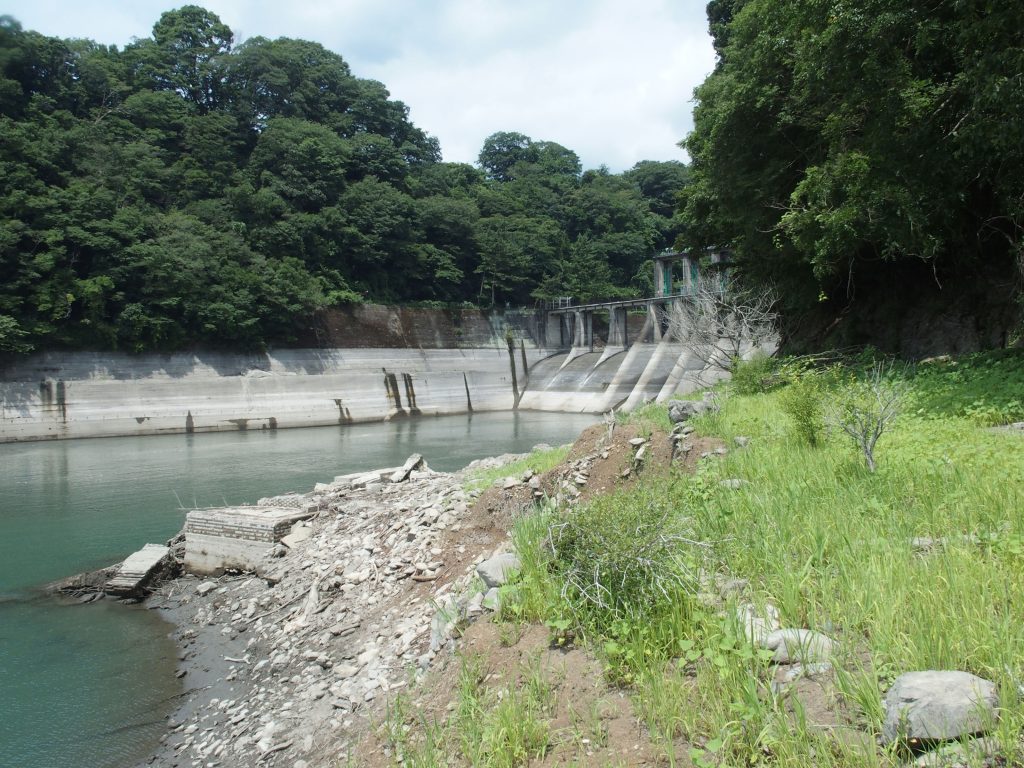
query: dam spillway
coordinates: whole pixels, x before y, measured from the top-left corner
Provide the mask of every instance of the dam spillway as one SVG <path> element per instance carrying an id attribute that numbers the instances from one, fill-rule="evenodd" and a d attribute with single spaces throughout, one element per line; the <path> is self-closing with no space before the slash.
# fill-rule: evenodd
<path id="1" fill-rule="evenodd" d="M 0 443 L 53 439 L 277 429 L 350 424 L 416 416 L 514 410 L 596 413 L 686 393 L 714 383 L 724 374 L 663 332 L 655 313 L 623 314 L 602 340 L 588 317 L 585 333 L 552 333 L 550 316 L 526 311 L 488 316 L 478 311 L 455 322 L 448 313 L 366 306 L 338 322 L 328 341 L 352 346 L 288 349 L 257 353 L 194 352 L 168 355 L 84 352 L 49 352 L 9 361 L 0 367 Z"/>

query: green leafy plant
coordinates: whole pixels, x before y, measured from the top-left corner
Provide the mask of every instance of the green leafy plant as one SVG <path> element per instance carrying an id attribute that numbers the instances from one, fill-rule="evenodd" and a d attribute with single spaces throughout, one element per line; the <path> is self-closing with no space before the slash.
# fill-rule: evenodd
<path id="1" fill-rule="evenodd" d="M 575 640 L 576 634 L 573 621 L 569 618 L 559 618 L 557 619 L 550 619 L 544 623 L 549 628 L 551 636 L 551 646 L 559 648 L 566 648 L 571 646 Z"/>
<path id="2" fill-rule="evenodd" d="M 763 394 L 781 386 L 783 380 L 778 371 L 778 360 L 758 350 L 750 359 L 739 359 L 734 362 L 732 368 L 731 384 L 735 393 L 741 395 L 750 395 Z"/>
<path id="3" fill-rule="evenodd" d="M 780 405 L 792 422 L 794 433 L 800 442 L 813 447 L 819 445 L 823 437 L 825 426 L 825 384 L 820 374 L 816 369 L 798 368 L 789 373 L 789 384 L 781 394 Z"/>
<path id="4" fill-rule="evenodd" d="M 900 414 L 906 397 L 906 387 L 902 380 L 893 377 L 883 365 L 877 364 L 860 379 L 847 385 L 838 392 L 830 407 L 828 421 L 850 438 L 863 455 L 869 472 L 873 472 L 877 469 L 874 453 L 878 440 Z"/>

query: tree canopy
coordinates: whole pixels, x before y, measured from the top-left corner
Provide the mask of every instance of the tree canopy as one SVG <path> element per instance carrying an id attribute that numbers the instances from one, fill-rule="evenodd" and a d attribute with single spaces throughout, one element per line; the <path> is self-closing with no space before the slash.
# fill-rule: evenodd
<path id="1" fill-rule="evenodd" d="M 62 40 L 27 31 L 9 17 L 0 17 L 0 314 L 0 352 L 53 348 L 168 350 L 199 344 L 251 347 L 292 342 L 305 334 L 319 308 L 350 301 L 516 303 L 570 293 L 586 299 L 641 290 L 635 279 L 651 253 L 672 244 L 682 229 L 673 204 L 689 178 L 683 164 L 645 162 L 622 174 L 582 170 L 577 153 L 559 144 L 504 130 L 484 140 L 478 166 L 441 162 L 439 143 L 410 122 L 407 106 L 391 98 L 384 84 L 354 76 L 342 56 L 308 40 L 253 38 L 235 46 L 232 31 L 215 14 L 191 4 L 162 14 L 149 37 L 119 48 L 82 40 Z"/>
<path id="2" fill-rule="evenodd" d="M 928 4 L 880 0 L 849 2 L 806 0 L 711 0 L 707 11 L 718 60 L 715 70 L 696 91 L 695 129 L 684 143 L 692 158 L 691 184 L 683 190 L 683 242 L 693 247 L 732 247 L 735 262 L 749 279 L 777 283 L 791 303 L 808 305 L 825 296 L 849 297 L 869 281 L 890 293 L 904 275 L 915 274 L 954 290 L 977 284 L 982 273 L 993 283 L 1010 284 L 1024 259 L 1024 46 L 1021 5 L 1011 0 L 942 0 Z"/>

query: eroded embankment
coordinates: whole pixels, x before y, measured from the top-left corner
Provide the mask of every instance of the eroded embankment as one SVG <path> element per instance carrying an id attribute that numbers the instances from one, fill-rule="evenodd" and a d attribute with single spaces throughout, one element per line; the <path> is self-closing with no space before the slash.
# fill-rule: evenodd
<path id="1" fill-rule="evenodd" d="M 303 498 L 317 510 L 312 520 L 297 524 L 288 546 L 278 545 L 253 573 L 206 579 L 188 575 L 164 585 L 149 601 L 150 607 L 168 610 L 177 621 L 189 698 L 176 716 L 153 765 L 216 761 L 226 765 L 335 765 L 353 755 L 365 764 L 387 764 L 391 748 L 373 734 L 399 696 L 427 675 L 451 683 L 456 672 L 454 651 L 469 640 L 459 640 L 467 623 L 495 608 L 494 597 L 476 575 L 478 565 L 509 549 L 508 532 L 512 522 L 540 496 L 560 497 L 566 503 L 637 481 L 646 460 L 661 466 L 672 460 L 673 444 L 665 434 L 647 440 L 633 427 L 619 427 L 611 440 L 606 425 L 595 425 L 580 437 L 564 464 L 540 477 L 530 472 L 503 479 L 482 493 L 464 489 L 465 473 L 413 472 L 402 482 L 385 482 L 370 473 L 336 479 Z M 630 745 L 646 743 L 627 698 L 600 685 L 594 694 Z M 598 680 L 596 662 L 581 651 L 568 662 L 590 680 L 573 682 L 580 692 Z M 505 655 L 527 653 L 540 635 L 534 631 Z M 691 464 L 703 444 L 678 453 L 680 460 Z M 473 630 L 477 650 L 487 644 L 486 635 Z M 485 459 L 483 466 L 500 466 L 504 460 Z M 631 757 L 651 756 L 646 746 Z M 270 508 L 280 500 L 268 499 L 261 503 Z M 647 457 L 636 460 L 639 445 Z M 567 703 L 576 698 L 565 688 Z"/>
<path id="2" fill-rule="evenodd" d="M 410 670 L 424 669 L 450 641 L 451 631 L 438 607 L 447 606 L 455 618 L 457 599 L 466 595 L 476 564 L 499 548 L 506 534 L 489 519 L 471 511 L 472 500 L 462 486 L 462 475 L 424 470 L 399 483 L 361 482 L 343 477 L 305 497 L 318 510 L 310 522 L 297 524 L 289 546 L 278 545 L 253 573 L 206 580 L 188 575 L 166 585 L 150 598 L 150 607 L 170 610 L 177 621 L 190 699 L 178 714 L 154 764 L 173 766 L 181 759 L 222 762 L 233 766 L 292 764 L 299 758 L 326 765 L 347 752 L 382 710 L 383 703 L 408 684 Z"/>

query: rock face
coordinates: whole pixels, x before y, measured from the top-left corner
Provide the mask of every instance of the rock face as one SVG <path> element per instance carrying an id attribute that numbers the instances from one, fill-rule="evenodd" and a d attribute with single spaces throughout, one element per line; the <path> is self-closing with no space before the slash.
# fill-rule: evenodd
<path id="1" fill-rule="evenodd" d="M 833 642 L 827 636 L 809 629 L 790 629 L 777 630 L 767 635 L 762 642 L 762 646 L 768 650 L 774 651 L 773 661 L 780 664 L 788 664 L 798 662 L 809 664 L 829 661 L 833 652 Z"/>
<path id="2" fill-rule="evenodd" d="M 936 740 L 953 739 L 987 730 L 995 720 L 998 695 L 995 686 L 992 682 L 963 671 L 923 671 L 903 674 L 894 681 L 885 698 L 886 715 L 883 727 L 883 743 L 888 744 L 898 740 Z"/>
<path id="3" fill-rule="evenodd" d="M 477 574 L 488 588 L 500 587 L 506 583 L 513 572 L 521 569 L 521 562 L 517 554 L 511 553 L 502 553 L 482 562 L 477 568 Z"/>

